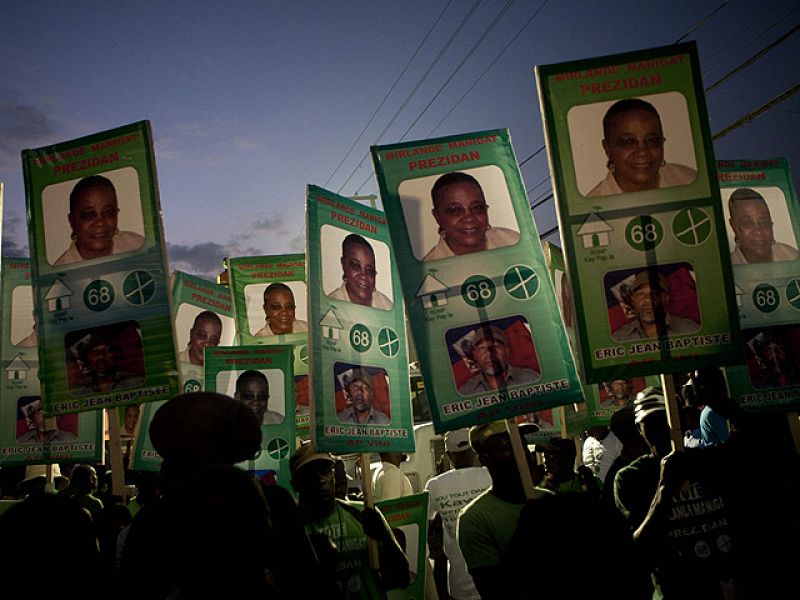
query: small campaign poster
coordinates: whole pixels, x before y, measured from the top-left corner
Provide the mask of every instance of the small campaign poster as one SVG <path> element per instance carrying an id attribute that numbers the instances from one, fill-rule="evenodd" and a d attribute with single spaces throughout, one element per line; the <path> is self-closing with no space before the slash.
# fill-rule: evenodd
<path id="1" fill-rule="evenodd" d="M 571 355 L 508 132 L 502 129 L 371 148 L 373 159 L 401 276 L 407 309 L 436 432 L 441 432 L 580 401 L 582 395 Z"/>
<path id="2" fill-rule="evenodd" d="M 42 396 L 49 416 L 167 399 L 178 391 L 178 380 L 167 281 L 166 257 L 150 124 L 144 121 L 82 138 L 23 152 L 23 159 L 37 329 L 40 348 Z"/>
<path id="3" fill-rule="evenodd" d="M 181 392 L 185 393 L 203 390 L 204 380 L 203 364 L 205 347 L 228 346 L 235 344 L 236 336 L 230 292 L 225 286 L 179 271 L 174 271 L 171 283 L 173 319 L 176 343 Z M 157 470 L 160 466 L 161 459 L 153 447 L 148 434 L 151 418 L 165 401 L 160 401 L 140 409 L 142 423 L 135 438 L 133 467 L 139 470 Z M 130 405 L 125 408 L 126 419 L 123 424 L 122 435 L 125 442 L 128 415 L 133 410 Z"/>
<path id="4" fill-rule="evenodd" d="M 33 309 L 33 292 L 30 265 L 28 258 L 2 257 L 0 269 L 0 292 L 3 296 L 0 329 L 0 360 L 2 364 L 0 390 L 0 466 L 10 466 L 63 462 L 99 462 L 103 456 L 102 433 L 102 410 L 58 416 L 46 416 L 39 383 L 39 364 L 37 338 Z"/>
<path id="5" fill-rule="evenodd" d="M 284 255 L 255 256 L 226 259 L 226 266 L 234 303 L 234 311 L 240 343 L 245 345 L 266 344 L 290 344 L 294 346 L 294 387 L 297 434 L 306 440 L 310 434 L 309 386 L 308 376 L 308 295 L 306 283 L 306 262 L 304 254 L 286 254 Z"/>
<path id="6" fill-rule="evenodd" d="M 723 209 L 728 226 L 727 231 L 728 250 L 733 269 L 738 310 L 746 365 L 726 368 L 731 396 L 741 407 L 754 409 L 782 407 L 787 408 L 800 406 L 800 256 L 798 252 L 800 237 L 800 209 L 787 162 L 781 158 L 768 159 L 726 160 L 717 162 Z"/>
<path id="7" fill-rule="evenodd" d="M 310 322 L 312 393 L 312 433 L 319 449 L 340 453 L 415 450 L 409 386 L 409 369 L 403 305 L 398 274 L 386 219 L 382 212 L 310 184 L 307 190 L 307 227 Z"/>
<path id="8" fill-rule="evenodd" d="M 233 316 L 231 293 L 227 287 L 180 271 L 175 271 L 172 280 L 172 293 L 174 316 L 174 325 L 182 392 L 199 391 L 203 389 L 203 380 L 204 348 L 210 347 L 235 345 L 236 331 Z"/>
<path id="9" fill-rule="evenodd" d="M 293 382 L 293 345 L 248 345 L 244 346 L 221 346 L 205 348 L 205 391 L 224 394 L 244 403 L 252 410 L 262 425 L 262 447 L 257 455 L 239 466 L 253 472 L 259 477 L 274 478 L 280 486 L 290 489 L 289 457 L 296 449 L 295 432 Z"/>
<path id="10" fill-rule="evenodd" d="M 724 256 L 727 246 L 696 47 L 691 43 L 535 68 L 561 234 L 574 301 L 578 344 L 586 383 L 595 383 L 623 377 L 683 371 L 702 366 L 734 364 L 742 360 L 730 266 Z"/>
<path id="11" fill-rule="evenodd" d="M 427 536 L 428 522 L 427 518 L 428 504 L 428 491 L 422 493 L 390 499 L 377 501 L 375 505 L 384 516 L 395 537 L 408 560 L 410 575 L 410 584 L 406 588 L 387 591 L 388 600 L 419 600 L 425 597 L 425 568 L 427 560 Z"/>

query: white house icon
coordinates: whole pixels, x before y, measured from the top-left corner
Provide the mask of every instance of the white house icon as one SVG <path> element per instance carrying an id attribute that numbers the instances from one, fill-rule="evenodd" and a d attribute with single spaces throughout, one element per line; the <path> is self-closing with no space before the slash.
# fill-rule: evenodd
<path id="1" fill-rule="evenodd" d="M 443 283 L 432 275 L 428 273 L 417 291 L 416 296 L 421 298 L 424 309 L 428 309 L 447 304 L 447 298 L 446 293 L 449 288 Z"/>
<path id="2" fill-rule="evenodd" d="M 319 323 L 323 330 L 323 335 L 324 339 L 339 340 L 339 333 L 342 328 L 342 324 L 336 316 L 334 310 L 330 309 L 326 313 L 322 318 Z"/>
<path id="3" fill-rule="evenodd" d="M 11 381 L 20 381 L 26 379 L 27 373 L 30 369 L 29 365 L 18 355 L 6 366 L 7 378 Z"/>
<path id="4" fill-rule="evenodd" d="M 612 227 L 595 212 L 589 214 L 577 232 L 577 234 L 583 238 L 583 247 L 588 248 L 604 246 L 608 246 L 610 242 L 608 232 L 613 231 Z"/>
<path id="5" fill-rule="evenodd" d="M 55 312 L 61 310 L 65 310 L 70 308 L 70 297 L 74 295 L 74 292 L 65 284 L 61 278 L 57 278 L 55 282 L 50 287 L 45 297 L 49 312 Z"/>

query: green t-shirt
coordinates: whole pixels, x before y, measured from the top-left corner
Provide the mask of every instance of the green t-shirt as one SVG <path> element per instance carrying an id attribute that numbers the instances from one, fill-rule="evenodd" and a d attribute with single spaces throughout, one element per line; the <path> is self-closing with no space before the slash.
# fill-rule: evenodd
<path id="1" fill-rule="evenodd" d="M 511 503 L 500 499 L 493 495 L 490 488 L 484 492 L 463 508 L 458 517 L 457 528 L 458 543 L 469 571 L 477 567 L 501 565 L 501 559 L 515 531 L 524 503 Z M 535 488 L 535 499 L 552 492 L 546 490 Z"/>
<path id="2" fill-rule="evenodd" d="M 383 599 L 387 596 L 370 567 L 367 537 L 360 522 L 353 513 L 360 511 L 362 507 L 358 504 L 337 500 L 333 511 L 323 519 L 311 522 L 307 522 L 305 526 L 307 533 L 322 533 L 334 544 L 338 552 L 338 560 L 336 568 L 337 583 L 345 599 Z"/>

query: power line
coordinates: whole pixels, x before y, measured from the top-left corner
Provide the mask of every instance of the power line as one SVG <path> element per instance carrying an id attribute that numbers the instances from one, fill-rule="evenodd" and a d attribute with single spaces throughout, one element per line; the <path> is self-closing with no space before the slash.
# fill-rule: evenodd
<path id="1" fill-rule="evenodd" d="M 724 8 L 729 4 L 730 4 L 730 0 L 726 0 L 714 9 L 687 32 L 676 40 L 673 44 L 676 44 L 682 41 L 687 37 L 693 32 L 700 28 L 714 15 L 719 11 Z"/>
<path id="2" fill-rule="evenodd" d="M 461 21 L 417 83 L 380 134 L 375 141 L 376 144 L 388 130 L 408 103 L 413 97 L 431 72 L 441 59 L 446 50 L 450 47 L 461 30 L 480 4 L 481 0 L 476 0 Z M 345 181 L 336 192 L 339 193 L 369 156 L 370 152 L 368 151 Z"/>
<path id="3" fill-rule="evenodd" d="M 448 1 L 433 24 L 429 29 L 396 79 L 358 136 L 327 180 L 323 186 L 326 187 L 330 181 L 342 166 L 375 118 L 376 116 L 398 84 L 437 25 L 444 15 L 452 0 Z"/>
<path id="4" fill-rule="evenodd" d="M 401 142 L 419 120 L 427 111 L 440 94 L 460 70 L 467 61 L 494 28 L 502 17 L 507 12 L 514 0 L 508 0 L 503 7 L 479 37 L 460 62 L 437 91 L 420 113 L 409 126 L 400 138 Z"/>
<path id="5" fill-rule="evenodd" d="M 732 35 L 727 42 L 723 44 L 711 53 L 704 55 L 703 60 L 706 65 L 710 63 L 718 54 L 736 42 L 741 47 L 747 46 L 753 41 L 761 39 L 765 34 L 778 25 L 785 19 L 800 8 L 800 5 L 794 9 L 785 16 L 778 19 L 772 24 L 765 29 L 759 32 L 753 37 L 742 43 L 742 35 L 746 33 L 752 32 L 755 27 L 765 20 L 769 15 L 777 10 L 781 5 L 785 4 L 786 0 L 779 0 L 756 20 L 748 23 L 741 29 Z M 721 66 L 707 71 L 703 76 L 709 76 L 721 68 Z"/>
<path id="6" fill-rule="evenodd" d="M 550 180 L 549 173 L 547 176 L 534 186 L 526 191 L 526 194 L 528 194 L 546 182 Z"/>
<path id="7" fill-rule="evenodd" d="M 534 12 L 518 31 L 489 65 L 484 70 L 481 74 L 444 116 L 431 130 L 427 136 L 431 136 L 438 128 L 452 113 L 456 108 L 481 80 L 502 56 L 505 52 L 522 33 L 550 0 L 545 0 Z"/>
<path id="8" fill-rule="evenodd" d="M 799 91 L 800 91 L 800 84 L 795 84 L 793 87 L 780 94 L 755 110 L 748 113 L 727 127 L 712 136 L 713 141 L 720 139 L 735 129 L 750 122 L 765 112 L 769 110 L 774 106 L 787 99 Z"/>
<path id="9" fill-rule="evenodd" d="M 800 29 L 800 23 L 788 32 L 767 46 L 743 63 L 735 68 L 705 90 L 706 93 L 710 92 L 734 75 L 740 72 L 761 58 Z"/>

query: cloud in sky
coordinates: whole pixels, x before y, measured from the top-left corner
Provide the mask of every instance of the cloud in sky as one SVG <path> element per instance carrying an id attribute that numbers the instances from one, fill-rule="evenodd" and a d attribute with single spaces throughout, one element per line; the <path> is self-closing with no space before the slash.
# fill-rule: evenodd
<path id="1" fill-rule="evenodd" d="M 51 140 L 57 131 L 55 122 L 42 110 L 33 104 L 26 101 L 13 91 L 6 89 L 0 89 L 0 143 L 0 167 L 7 168 L 20 162 L 20 148 L 34 147 L 46 143 Z"/>

